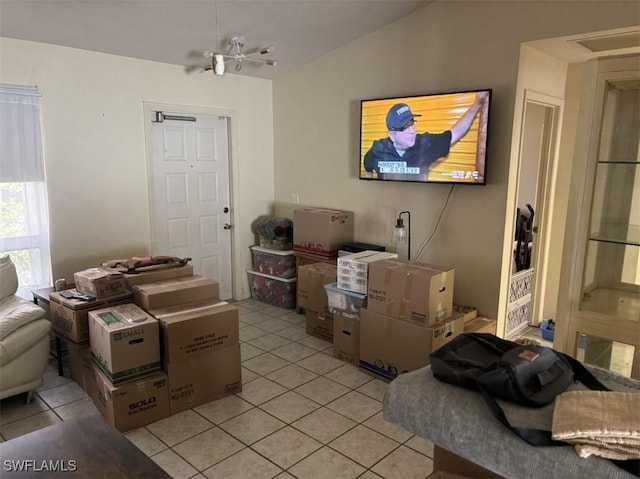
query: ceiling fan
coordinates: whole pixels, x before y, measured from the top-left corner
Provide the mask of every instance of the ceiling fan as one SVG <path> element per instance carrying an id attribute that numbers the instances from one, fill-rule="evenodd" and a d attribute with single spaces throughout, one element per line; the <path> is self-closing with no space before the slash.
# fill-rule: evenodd
<path id="1" fill-rule="evenodd" d="M 277 66 L 277 60 L 268 58 L 260 58 L 260 56 L 265 55 L 273 51 L 273 46 L 263 47 L 246 52 L 243 51 L 245 40 L 245 36 L 234 36 L 229 39 L 229 50 L 225 53 L 218 53 L 210 50 L 206 50 L 202 53 L 205 57 L 210 59 L 211 63 L 203 67 L 201 71 L 211 71 L 217 75 L 224 75 L 226 68 L 226 64 L 235 63 L 235 71 L 240 73 L 244 62 L 273 66 Z"/>

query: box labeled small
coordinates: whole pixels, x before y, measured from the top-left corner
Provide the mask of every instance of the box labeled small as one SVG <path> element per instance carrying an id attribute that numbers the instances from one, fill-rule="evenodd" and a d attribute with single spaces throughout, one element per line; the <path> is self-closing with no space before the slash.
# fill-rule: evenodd
<path id="1" fill-rule="evenodd" d="M 150 375 L 161 369 L 160 354 L 159 326 L 158 321 L 133 303 L 121 305 L 89 312 L 89 330 L 91 354 L 92 360 L 109 379 L 114 384 L 118 384 Z"/>

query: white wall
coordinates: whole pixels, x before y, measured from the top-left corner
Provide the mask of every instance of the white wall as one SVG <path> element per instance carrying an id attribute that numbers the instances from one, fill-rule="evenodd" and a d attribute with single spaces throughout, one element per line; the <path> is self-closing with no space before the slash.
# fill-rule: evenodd
<path id="1" fill-rule="evenodd" d="M 430 234 L 450 190 L 444 185 L 362 183 L 357 179 L 359 101 L 366 98 L 492 87 L 494 92 L 488 163 L 488 186 L 455 188 L 437 234 L 420 260 L 455 266 L 457 271 L 455 299 L 458 303 L 475 305 L 487 316 L 496 316 L 500 281 L 511 140 L 520 44 L 526 41 L 627 26 L 638 22 L 637 1 L 527 2 L 438 2 L 299 69 L 273 82 L 262 80 L 236 76 L 187 75 L 181 67 L 4 38 L 0 38 L 0 83 L 37 85 L 43 93 L 41 103 L 52 225 L 53 277 L 64 277 L 103 260 L 147 253 L 150 241 L 143 117 L 143 101 L 225 109 L 237 112 L 237 130 L 233 139 L 238 164 L 232 166 L 238 181 L 234 192 L 237 245 L 235 284 L 242 298 L 247 294 L 243 268 L 250 264 L 251 222 L 261 214 L 290 214 L 289 193 L 299 192 L 301 203 L 349 208 L 356 212 L 356 240 L 389 245 L 394 218 L 399 211 L 411 208 L 414 249 Z"/>
<path id="2" fill-rule="evenodd" d="M 434 3 L 418 12 L 317 60 L 274 82 L 275 184 L 276 213 L 291 215 L 290 193 L 299 193 L 301 204 L 348 208 L 355 212 L 355 240 L 390 246 L 391 231 L 398 212 L 407 209 L 412 211 L 412 247 L 416 251 L 432 231 L 446 201 L 450 186 L 445 185 L 397 184 L 358 181 L 359 103 L 361 99 L 483 88 L 493 88 L 486 186 L 455 186 L 437 233 L 419 260 L 453 266 L 456 270 L 454 302 L 478 307 L 481 313 L 493 317 L 498 316 L 506 211 L 515 204 L 514 187 L 508 203 L 507 187 L 510 173 L 512 124 L 514 113 L 521 43 L 526 41 L 627 26 L 638 22 L 637 2 L 523 2 L 460 1 Z"/>
<path id="3" fill-rule="evenodd" d="M 150 254 L 150 227 L 143 111 L 143 101 L 195 107 L 224 109 L 234 111 L 236 128 L 232 133 L 234 159 L 237 163 L 232 165 L 236 189 L 233 193 L 236 243 L 236 297 L 247 297 L 248 291 L 245 269 L 250 265 L 250 245 L 255 243 L 249 224 L 260 215 L 269 213 L 274 193 L 272 85 L 270 81 L 234 75 L 188 74 L 182 67 L 44 44 L 0 38 L 0 83 L 38 86 L 43 96 L 40 101 L 51 223 L 51 248 L 54 278 L 72 278 L 73 272 L 98 265 L 101 261 Z"/>

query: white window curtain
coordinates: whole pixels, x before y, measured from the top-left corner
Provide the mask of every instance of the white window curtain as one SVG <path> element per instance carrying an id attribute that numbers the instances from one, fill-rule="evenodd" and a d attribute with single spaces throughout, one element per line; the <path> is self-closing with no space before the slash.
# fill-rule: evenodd
<path id="1" fill-rule="evenodd" d="M 40 94 L 37 87 L 20 86 L 0 84 L 0 254 L 8 253 L 16 266 L 21 290 L 26 291 L 52 285 L 49 246 L 49 225 L 47 196 L 40 121 L 39 100 Z"/>

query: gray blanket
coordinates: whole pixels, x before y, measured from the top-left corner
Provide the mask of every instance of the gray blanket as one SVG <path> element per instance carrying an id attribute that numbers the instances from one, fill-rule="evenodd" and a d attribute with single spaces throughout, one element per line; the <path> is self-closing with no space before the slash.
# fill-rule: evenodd
<path id="1" fill-rule="evenodd" d="M 428 366 L 421 369 L 401 375 L 390 383 L 383 401 L 383 412 L 385 420 L 398 425 L 409 431 L 506 478 L 523 479 L 580 478 L 605 478 L 610 479 L 635 477 L 608 460 L 598 457 L 581 458 L 571 445 L 556 447 L 535 447 L 528 444 L 503 426 L 491 413 L 479 393 L 437 381 Z M 537 409 L 521 407 L 504 401 L 498 401 L 513 426 L 550 430 L 552 429 L 553 404 Z M 640 393 L 640 383 L 599 368 L 588 366 L 592 373 L 602 382 L 613 390 Z M 580 384 L 573 384 L 568 390 L 588 389 Z"/>

